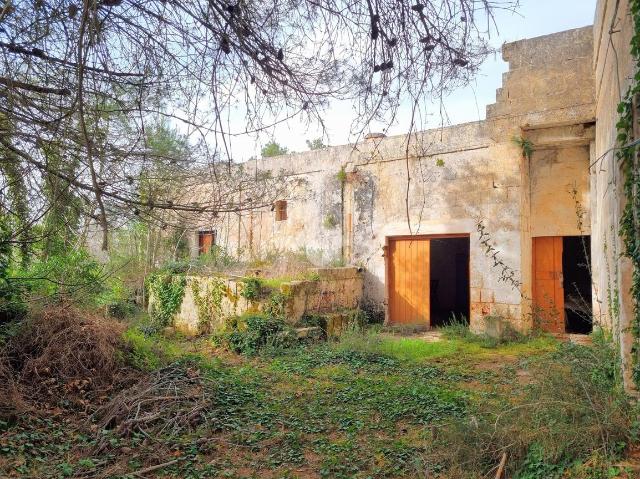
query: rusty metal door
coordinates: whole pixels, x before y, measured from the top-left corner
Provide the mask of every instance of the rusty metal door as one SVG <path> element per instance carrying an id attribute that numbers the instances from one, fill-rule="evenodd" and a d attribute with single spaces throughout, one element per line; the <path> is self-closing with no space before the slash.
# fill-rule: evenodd
<path id="1" fill-rule="evenodd" d="M 387 251 L 388 307 L 389 321 L 394 324 L 430 325 L 430 240 L 425 238 L 417 238 L 390 238 Z"/>
<path id="2" fill-rule="evenodd" d="M 533 238 L 533 292 L 534 320 L 537 326 L 545 331 L 555 333 L 565 333 L 564 295 L 562 259 L 563 249 L 563 238 L 558 236 L 553 237 L 539 237 Z"/>

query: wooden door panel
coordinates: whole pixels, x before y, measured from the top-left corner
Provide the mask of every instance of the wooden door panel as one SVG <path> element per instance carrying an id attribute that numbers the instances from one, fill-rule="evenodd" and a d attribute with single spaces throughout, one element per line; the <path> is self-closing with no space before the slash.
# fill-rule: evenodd
<path id="1" fill-rule="evenodd" d="M 429 284 L 430 272 L 429 268 L 430 244 L 429 239 L 393 239 L 389 241 L 388 254 L 388 306 L 390 321 L 395 324 L 418 324 L 429 325 L 429 314 L 430 310 L 429 297 Z"/>
<path id="2" fill-rule="evenodd" d="M 565 333 L 564 294 L 562 272 L 562 256 L 563 248 L 562 237 L 539 237 L 533 239 L 533 294 L 534 314 L 539 325 L 545 331 L 557 333 Z"/>
<path id="3" fill-rule="evenodd" d="M 215 243 L 215 233 L 211 232 L 199 232 L 198 236 L 199 244 L 199 254 L 206 254 L 210 252 L 212 248 Z"/>

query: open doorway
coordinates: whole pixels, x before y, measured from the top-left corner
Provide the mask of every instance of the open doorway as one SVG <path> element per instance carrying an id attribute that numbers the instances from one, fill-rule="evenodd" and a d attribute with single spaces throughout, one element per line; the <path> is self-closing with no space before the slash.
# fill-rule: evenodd
<path id="1" fill-rule="evenodd" d="M 590 266 L 590 236 L 549 236 L 533 238 L 533 294 L 534 320 L 540 329 L 553 333 L 589 334 L 592 330 L 592 300 Z"/>
<path id="2" fill-rule="evenodd" d="M 470 237 L 454 237 L 450 238 L 431 238 L 430 265 L 430 310 L 431 326 L 436 327 L 448 324 L 453 316 L 468 323 L 469 313 L 469 273 Z"/>
<path id="3" fill-rule="evenodd" d="M 590 236 L 564 236 L 563 241 L 562 268 L 564 295 L 565 329 L 567 333 L 588 334 L 592 331 L 592 291 L 590 265 Z"/>

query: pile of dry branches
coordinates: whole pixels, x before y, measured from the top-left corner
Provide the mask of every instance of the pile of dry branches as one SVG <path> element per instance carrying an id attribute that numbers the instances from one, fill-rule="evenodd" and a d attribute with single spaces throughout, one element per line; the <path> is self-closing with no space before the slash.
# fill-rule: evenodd
<path id="1" fill-rule="evenodd" d="M 178 363 L 158 370 L 153 374 L 142 379 L 131 387 L 122 391 L 109 402 L 100 408 L 94 415 L 101 429 L 113 429 L 120 436 L 129 436 L 133 433 L 140 433 L 148 437 L 156 437 L 165 433 L 174 435 L 190 430 L 208 421 L 205 412 L 213 407 L 213 398 L 207 385 L 212 380 L 203 376 L 197 368 Z"/>
<path id="2" fill-rule="evenodd" d="M 10 339 L 6 348 L 6 362 L 0 364 L 0 376 L 7 375 L 11 384 L 16 385 L 24 398 L 39 402 L 48 402 L 64 397 L 77 406 L 87 406 L 92 400 L 105 400 L 108 393 L 125 373 L 126 369 L 123 359 L 125 345 L 122 339 L 123 326 L 117 322 L 70 308 L 59 307 L 47 309 L 29 319 L 16 336 Z"/>
<path id="3" fill-rule="evenodd" d="M 25 408 L 22 400 L 15 380 L 13 368 L 11 366 L 8 357 L 4 351 L 0 351 L 0 420 L 5 420 L 14 418 L 16 414 L 20 412 Z"/>

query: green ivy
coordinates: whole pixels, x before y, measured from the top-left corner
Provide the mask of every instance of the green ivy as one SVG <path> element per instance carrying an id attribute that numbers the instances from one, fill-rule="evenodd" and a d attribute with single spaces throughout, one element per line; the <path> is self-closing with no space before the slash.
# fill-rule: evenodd
<path id="1" fill-rule="evenodd" d="M 633 141 L 633 97 L 640 93 L 640 0 L 631 0 L 630 7 L 634 28 L 633 36 L 631 42 L 631 53 L 636 65 L 633 81 L 623 100 L 618 106 L 619 120 L 617 124 L 617 143 L 619 147 L 616 154 L 624 177 L 624 184 L 623 189 L 626 199 L 626 204 L 620 222 L 620 232 L 624 245 L 624 255 L 631 259 L 633 270 L 631 292 L 633 304 L 633 333 L 635 337 L 634 351 L 634 378 L 636 385 L 640 385 L 640 365 L 638 361 L 640 334 L 640 226 L 634 220 L 634 216 L 640 216 L 640 195 L 634 193 L 640 191 L 640 171 L 634 169 L 634 158 L 638 145 L 629 146 Z"/>
<path id="2" fill-rule="evenodd" d="M 148 291 L 154 296 L 154 307 L 152 311 L 152 319 L 155 324 L 160 327 L 164 327 L 171 324 L 173 318 L 180 308 L 185 293 L 186 279 L 183 275 L 161 274 L 152 274 L 147 279 L 147 285 Z"/>
<path id="3" fill-rule="evenodd" d="M 222 310 L 222 300 L 226 291 L 225 281 L 221 278 L 214 277 L 206 279 L 204 291 L 201 290 L 200 280 L 195 279 L 191 281 L 191 288 L 198 315 L 199 329 L 202 332 L 210 332 L 212 320 L 221 316 Z"/>
<path id="4" fill-rule="evenodd" d="M 286 308 L 290 295 L 282 292 L 278 291 L 271 294 L 267 303 L 264 308 L 264 311 L 266 315 L 272 318 L 280 320 L 286 320 Z"/>
<path id="5" fill-rule="evenodd" d="M 289 326 L 282 320 L 261 314 L 252 314 L 241 317 L 235 318 L 235 324 L 232 325 L 232 330 L 227 333 L 224 338 L 229 348 L 235 352 L 251 356 L 256 354 L 263 348 L 269 346 L 275 348 L 282 348 L 290 346 L 294 341 L 294 337 L 291 332 Z"/>
<path id="6" fill-rule="evenodd" d="M 262 284 L 259 278 L 253 277 L 245 278 L 241 281 L 243 282 L 243 287 L 240 293 L 241 296 L 250 301 L 255 301 L 260 298 L 262 290 Z"/>

